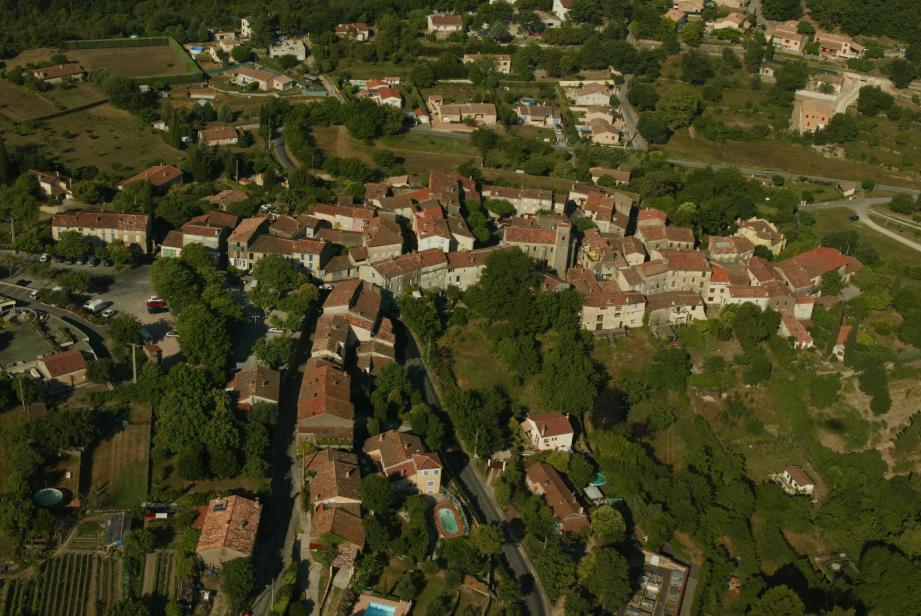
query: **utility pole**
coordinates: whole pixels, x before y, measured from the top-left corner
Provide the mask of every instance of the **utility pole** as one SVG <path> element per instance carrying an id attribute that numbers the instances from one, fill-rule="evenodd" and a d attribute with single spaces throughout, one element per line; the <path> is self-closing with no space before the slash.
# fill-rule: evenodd
<path id="1" fill-rule="evenodd" d="M 18 375 L 18 380 L 20 397 L 23 410 L 25 414 L 29 414 L 26 407 L 25 401 L 22 384 L 22 374 L 21 371 Z"/>
<path id="2" fill-rule="evenodd" d="M 10 218 L 11 228 L 11 244 L 14 248 L 14 252 L 15 250 L 15 218 L 11 216 Z"/>
<path id="3" fill-rule="evenodd" d="M 130 343 L 132 348 L 132 366 L 133 376 L 132 381 L 135 385 L 137 382 L 137 372 L 136 357 L 136 353 L 137 343 Z"/>

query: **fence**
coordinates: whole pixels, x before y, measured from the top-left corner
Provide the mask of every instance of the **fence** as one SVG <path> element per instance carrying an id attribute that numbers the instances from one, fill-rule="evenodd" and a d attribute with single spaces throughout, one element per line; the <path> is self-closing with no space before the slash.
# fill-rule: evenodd
<path id="1" fill-rule="evenodd" d="M 70 50 L 105 49 L 155 47 L 168 46 L 187 72 L 180 74 L 134 76 L 134 80 L 139 83 L 149 83 L 159 81 L 176 84 L 187 83 L 194 83 L 202 80 L 205 75 L 203 71 L 191 57 L 185 48 L 172 37 L 146 37 L 142 38 L 124 38 L 68 41 L 62 45 L 62 49 Z"/>

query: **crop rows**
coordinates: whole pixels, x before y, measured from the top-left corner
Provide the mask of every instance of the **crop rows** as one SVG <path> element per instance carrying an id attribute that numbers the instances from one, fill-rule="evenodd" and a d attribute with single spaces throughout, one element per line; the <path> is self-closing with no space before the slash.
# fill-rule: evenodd
<path id="1" fill-rule="evenodd" d="M 156 563 L 156 573 L 157 577 L 156 584 L 156 593 L 161 596 L 171 599 L 176 598 L 176 586 L 174 572 L 176 554 L 172 551 L 162 551 L 157 554 Z"/>
<path id="2" fill-rule="evenodd" d="M 23 616 L 31 614 L 38 616 L 81 616 L 88 613 L 91 601 L 90 590 L 94 586 L 96 598 L 106 606 L 118 599 L 118 572 L 115 560 L 89 554 L 69 553 L 49 560 L 43 565 L 38 576 L 31 579 L 24 578 L 7 581 L 0 592 L 0 616 Z M 90 584 L 95 574 L 95 585 Z"/>

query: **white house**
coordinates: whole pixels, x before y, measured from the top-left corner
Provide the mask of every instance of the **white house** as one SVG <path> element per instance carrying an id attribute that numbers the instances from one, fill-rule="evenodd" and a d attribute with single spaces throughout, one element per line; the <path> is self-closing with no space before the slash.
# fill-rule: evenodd
<path id="1" fill-rule="evenodd" d="M 566 21 L 568 13 L 572 6 L 572 0 L 553 0 L 552 10 L 553 14 L 557 16 L 561 21 Z"/>
<path id="2" fill-rule="evenodd" d="M 815 485 L 813 481 L 801 466 L 789 465 L 780 476 L 784 491 L 791 495 L 798 494 L 812 495 Z"/>
<path id="3" fill-rule="evenodd" d="M 548 451 L 561 450 L 568 451 L 572 449 L 574 431 L 567 415 L 560 413 L 552 413 L 544 415 L 529 416 L 521 424 L 522 431 L 535 451 Z"/>

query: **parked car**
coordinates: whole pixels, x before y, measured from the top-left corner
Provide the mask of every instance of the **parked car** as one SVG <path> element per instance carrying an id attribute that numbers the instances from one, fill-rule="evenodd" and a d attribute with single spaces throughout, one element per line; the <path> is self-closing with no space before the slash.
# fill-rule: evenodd
<path id="1" fill-rule="evenodd" d="M 285 331 L 284 329 L 275 327 L 269 327 L 268 332 L 271 333 L 284 333 Z"/>
<path id="2" fill-rule="evenodd" d="M 154 341 L 153 337 L 150 331 L 145 328 L 141 328 L 140 332 L 140 336 L 143 344 L 152 344 Z"/>
<path id="3" fill-rule="evenodd" d="M 167 331 L 165 335 L 166 337 L 173 338 L 178 338 L 179 336 L 178 332 L 175 332 L 177 331 L 171 329 L 171 330 Z"/>
<path id="4" fill-rule="evenodd" d="M 39 259 L 40 263 L 45 263 L 49 261 L 49 257 L 48 253 L 42 253 Z"/>
<path id="5" fill-rule="evenodd" d="M 106 309 L 102 311 L 101 316 L 107 319 L 113 317 L 116 313 L 117 315 L 117 310 L 113 308 L 106 308 Z"/>
<path id="6" fill-rule="evenodd" d="M 92 299 L 83 304 L 83 308 L 91 313 L 96 314 L 100 312 L 112 304 L 111 303 L 102 299 Z"/>
<path id="7" fill-rule="evenodd" d="M 96 257 L 91 256 L 87 259 L 86 264 L 87 265 L 91 267 L 96 267 L 99 263 Z"/>
<path id="8" fill-rule="evenodd" d="M 43 376 L 42 375 L 38 369 L 33 367 L 29 371 L 29 375 L 35 380 L 42 380 Z"/>
<path id="9" fill-rule="evenodd" d="M 84 262 L 83 258 L 77 258 L 75 264 L 78 265 L 83 265 L 84 263 Z"/>
<path id="10" fill-rule="evenodd" d="M 33 300 L 37 299 L 39 292 L 39 290 L 35 289 L 33 289 L 29 294 L 30 299 Z"/>

